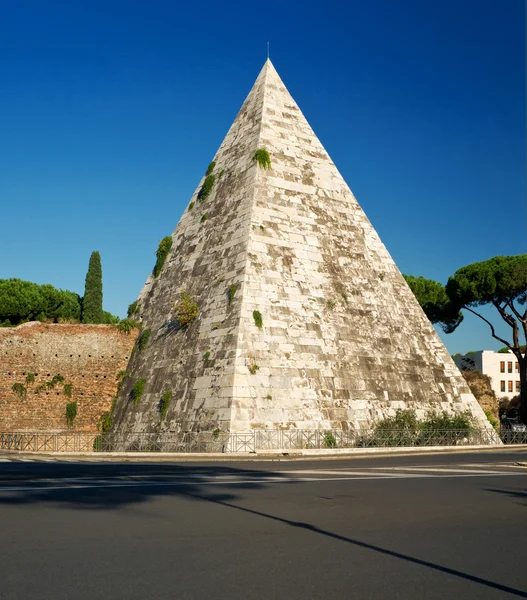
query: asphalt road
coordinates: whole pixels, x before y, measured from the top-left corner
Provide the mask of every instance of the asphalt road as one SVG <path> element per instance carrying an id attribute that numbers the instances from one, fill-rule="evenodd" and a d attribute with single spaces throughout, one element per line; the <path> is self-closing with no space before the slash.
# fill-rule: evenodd
<path id="1" fill-rule="evenodd" d="M 527 453 L 503 452 L 491 454 L 473 454 L 306 461 L 142 464 L 134 463 L 22 462 L 0 455 L 0 599 L 5 600 L 39 599 L 68 600 L 125 599 L 306 600 L 340 598 L 367 599 L 442 600 L 527 598 L 526 536 L 527 532 L 527 466 Z"/>

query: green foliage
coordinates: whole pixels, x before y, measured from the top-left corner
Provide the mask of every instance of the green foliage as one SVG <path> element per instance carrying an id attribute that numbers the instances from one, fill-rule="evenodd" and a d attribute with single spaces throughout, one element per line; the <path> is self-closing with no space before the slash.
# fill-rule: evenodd
<path id="1" fill-rule="evenodd" d="M 227 292 L 229 306 L 230 306 L 233 300 L 237 290 L 237 285 L 233 283 L 229 288 Z"/>
<path id="2" fill-rule="evenodd" d="M 203 360 L 205 361 L 209 360 L 210 356 L 210 352 L 208 351 L 203 354 Z"/>
<path id="3" fill-rule="evenodd" d="M 123 319 L 123 320 L 119 322 L 117 326 L 119 330 L 120 331 L 124 333 L 129 334 L 134 330 L 132 329 L 139 327 L 139 323 L 131 319 Z"/>
<path id="4" fill-rule="evenodd" d="M 489 422 L 496 431 L 498 431 L 500 423 L 499 420 L 494 417 L 490 409 L 485 409 L 484 412 Z"/>
<path id="5" fill-rule="evenodd" d="M 256 373 L 260 368 L 256 363 L 254 359 L 255 358 L 251 358 L 251 361 L 248 367 L 249 372 L 253 375 L 257 374 Z"/>
<path id="6" fill-rule="evenodd" d="M 25 398 L 27 392 L 26 388 L 23 384 L 19 383 L 14 383 L 11 388 L 13 392 L 21 398 Z"/>
<path id="7" fill-rule="evenodd" d="M 327 300 L 326 303 L 328 310 L 333 310 L 336 306 L 337 303 L 335 299 L 331 298 Z"/>
<path id="8" fill-rule="evenodd" d="M 38 320 L 54 322 L 59 322 L 65 320 L 76 322 L 80 321 L 81 311 L 81 301 L 79 295 L 69 291 L 57 289 L 48 284 L 41 285 L 18 279 L 2 279 L 0 283 L 0 321 L 3 326 L 15 326 L 24 322 Z"/>
<path id="9" fill-rule="evenodd" d="M 47 385 L 44 383 L 37 386 L 36 386 L 35 390 L 35 394 L 39 394 L 47 389 Z"/>
<path id="10" fill-rule="evenodd" d="M 116 378 L 116 380 L 123 380 L 123 381 L 128 377 L 130 376 L 130 372 L 129 374 L 126 370 L 121 370 L 117 373 Z"/>
<path id="11" fill-rule="evenodd" d="M 82 303 L 82 323 L 91 323 L 98 324 L 104 322 L 103 303 L 103 295 L 102 272 L 101 259 L 98 251 L 93 251 L 90 257 L 88 269 L 85 282 L 85 291 Z"/>
<path id="12" fill-rule="evenodd" d="M 444 286 L 433 280 L 429 280 L 423 277 L 403 276 L 422 308 L 426 315 L 433 324 L 439 324 L 447 334 L 454 331 L 464 318 L 457 307 L 450 302 Z"/>
<path id="13" fill-rule="evenodd" d="M 142 331 L 139 338 L 138 343 L 138 347 L 139 351 L 141 351 L 145 349 L 148 343 L 151 334 L 151 330 L 148 328 Z"/>
<path id="14" fill-rule="evenodd" d="M 154 267 L 153 272 L 154 277 L 158 277 L 161 271 L 165 261 L 169 253 L 173 243 L 172 236 L 165 236 L 159 243 L 158 248 L 156 252 L 156 262 Z"/>
<path id="15" fill-rule="evenodd" d="M 142 378 L 137 380 L 133 387 L 131 394 L 134 405 L 137 405 L 138 402 L 143 395 L 146 382 L 146 378 Z"/>
<path id="16" fill-rule="evenodd" d="M 225 172 L 225 171 L 226 170 L 222 169 L 219 174 L 218 178 L 220 181 L 223 176 Z"/>
<path id="17" fill-rule="evenodd" d="M 159 403 L 158 407 L 160 414 L 160 421 L 163 421 L 165 417 L 172 399 L 172 391 L 166 391 L 162 396 Z"/>
<path id="18" fill-rule="evenodd" d="M 191 201 L 188 207 L 188 210 L 192 210 L 194 208 L 195 204 L 195 202 L 193 201 Z"/>
<path id="19" fill-rule="evenodd" d="M 187 326 L 199 316 L 199 309 L 197 304 L 185 290 L 181 291 L 180 299 L 175 306 L 176 319 L 181 325 L 185 327 Z"/>
<path id="20" fill-rule="evenodd" d="M 210 194 L 214 185 L 215 181 L 215 176 L 212 174 L 208 174 L 205 179 L 203 184 L 197 196 L 200 201 L 205 201 Z"/>
<path id="21" fill-rule="evenodd" d="M 207 212 L 203 214 L 200 220 L 201 223 L 202 221 L 202 223 L 206 221 L 208 217 L 208 213 Z"/>
<path id="22" fill-rule="evenodd" d="M 262 316 L 260 312 L 254 309 L 253 313 L 253 317 L 255 325 L 261 330 L 263 327 L 263 320 Z"/>
<path id="23" fill-rule="evenodd" d="M 114 315 L 107 311 L 103 311 L 103 323 L 106 324 L 114 325 L 119 323 L 120 322 L 120 318 L 118 316 Z"/>
<path id="24" fill-rule="evenodd" d="M 25 378 L 25 383 L 27 387 L 35 382 L 35 373 L 30 372 L 29 374 L 28 372 Z"/>
<path id="25" fill-rule="evenodd" d="M 77 414 L 77 403 L 78 402 L 74 401 L 69 403 L 66 406 L 66 419 L 67 425 L 70 429 L 73 425 L 74 420 Z"/>
<path id="26" fill-rule="evenodd" d="M 221 431 L 219 428 L 215 428 L 217 429 L 213 430 L 212 435 L 214 439 L 218 439 L 219 435 L 220 435 Z"/>
<path id="27" fill-rule="evenodd" d="M 504 347 L 498 350 L 498 353 L 508 353 L 510 352 L 510 348 L 507 346 Z M 527 345 L 520 345 L 519 348 L 520 352 L 525 353 L 527 350 Z"/>
<path id="28" fill-rule="evenodd" d="M 71 398 L 72 394 L 73 386 L 71 383 L 66 383 L 63 388 L 64 394 L 66 397 Z"/>
<path id="29" fill-rule="evenodd" d="M 462 309 L 470 312 L 482 320 L 489 326 L 492 337 L 509 347 L 518 360 L 521 384 L 520 391 L 520 416 L 523 422 L 527 424 L 527 358 L 522 353 L 521 349 L 527 337 L 527 311 L 525 307 L 527 300 L 527 254 L 512 256 L 497 256 L 488 260 L 471 264 L 459 269 L 449 278 L 447 283 L 436 299 L 430 298 L 428 302 L 429 311 L 423 305 L 423 298 L 416 294 L 427 315 L 433 323 L 439 323 L 446 333 L 452 333 L 463 320 Z M 488 318 L 478 312 L 479 306 L 494 306 L 501 318 L 510 328 L 509 342 L 496 333 L 496 328 Z M 440 284 L 433 283 L 441 288 Z"/>
<path id="30" fill-rule="evenodd" d="M 208 176 L 211 174 L 212 174 L 216 164 L 215 161 L 212 161 L 209 165 L 206 171 L 206 176 Z"/>
<path id="31" fill-rule="evenodd" d="M 56 374 L 51 380 L 49 383 L 50 383 L 51 387 L 54 387 L 56 384 L 65 382 L 64 381 L 64 377 L 62 375 L 58 374 Z"/>
<path id="32" fill-rule="evenodd" d="M 268 400 L 272 400 L 272 395 L 269 393 L 268 393 L 265 398 Z"/>
<path id="33" fill-rule="evenodd" d="M 104 433 L 110 431 L 111 428 L 113 423 L 113 418 L 112 413 L 111 411 L 107 411 L 101 415 L 99 425 L 100 426 L 100 430 Z"/>
<path id="34" fill-rule="evenodd" d="M 255 152 L 254 158 L 262 168 L 267 169 L 271 169 L 271 162 L 269 153 L 266 149 L 262 148 Z"/>
<path id="35" fill-rule="evenodd" d="M 337 441 L 333 434 L 330 432 L 326 432 L 324 435 L 324 440 L 326 447 L 331 448 L 335 448 L 337 445 Z"/>
<path id="36" fill-rule="evenodd" d="M 138 312 L 140 306 L 138 301 L 136 300 L 128 306 L 127 312 L 127 316 L 128 318 L 132 318 L 134 314 Z"/>

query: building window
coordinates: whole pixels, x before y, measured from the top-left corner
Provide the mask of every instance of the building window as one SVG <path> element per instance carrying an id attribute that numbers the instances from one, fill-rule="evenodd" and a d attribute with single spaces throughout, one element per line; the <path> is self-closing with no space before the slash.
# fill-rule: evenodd
<path id="1" fill-rule="evenodd" d="M 516 392 L 520 392 L 520 382 L 518 381 L 516 381 Z"/>
<path id="2" fill-rule="evenodd" d="M 515 364 L 515 369 L 516 373 L 519 373 L 519 364 L 517 361 Z"/>
<path id="3" fill-rule="evenodd" d="M 512 362 L 508 362 L 508 373 L 512 373 L 513 372 L 512 367 Z"/>
<path id="4" fill-rule="evenodd" d="M 505 392 L 505 382 L 506 381 L 502 380 L 500 382 L 500 390 L 501 392 Z"/>
<path id="5" fill-rule="evenodd" d="M 513 381 L 508 381 L 508 392 L 513 392 Z"/>
<path id="6" fill-rule="evenodd" d="M 505 373 L 505 361 L 500 361 L 500 371 L 501 373 Z"/>

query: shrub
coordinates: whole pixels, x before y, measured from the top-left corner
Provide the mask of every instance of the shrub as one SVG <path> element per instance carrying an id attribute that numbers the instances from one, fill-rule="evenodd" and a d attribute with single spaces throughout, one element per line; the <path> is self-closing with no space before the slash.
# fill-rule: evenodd
<path id="1" fill-rule="evenodd" d="M 127 314 L 128 318 L 131 318 L 139 309 L 139 303 L 137 300 L 132 303 L 129 306 L 127 310 Z"/>
<path id="2" fill-rule="evenodd" d="M 159 403 L 160 420 L 163 421 L 165 417 L 169 407 L 172 397 L 172 391 L 166 391 L 162 396 Z"/>
<path id="3" fill-rule="evenodd" d="M 121 321 L 120 321 L 118 325 L 117 326 L 119 331 L 124 332 L 122 333 L 130 334 L 134 328 L 136 328 L 140 325 L 135 321 L 131 319 L 125 319 Z"/>
<path id="4" fill-rule="evenodd" d="M 107 311 L 103 311 L 103 319 L 102 323 L 104 324 L 108 324 L 113 325 L 118 324 L 120 321 L 120 317 L 117 316 Z"/>
<path id="5" fill-rule="evenodd" d="M 485 408 L 484 412 L 488 420 L 492 426 L 495 430 L 499 430 L 499 426 L 500 424 L 499 420 L 495 418 L 492 414 L 491 410 Z"/>
<path id="6" fill-rule="evenodd" d="M 158 277 L 161 271 L 165 261 L 169 253 L 172 246 L 173 241 L 171 236 L 165 236 L 160 242 L 158 248 L 156 252 L 156 262 L 154 267 L 153 272 L 154 277 Z"/>
<path id="7" fill-rule="evenodd" d="M 145 349 L 148 343 L 151 334 L 151 330 L 148 328 L 142 331 L 138 341 L 138 347 L 139 351 L 141 351 Z"/>
<path id="8" fill-rule="evenodd" d="M 107 432 L 111 429 L 113 422 L 112 412 L 110 411 L 106 411 L 108 412 L 103 413 L 100 418 L 100 428 L 103 433 Z"/>
<path id="9" fill-rule="evenodd" d="M 190 211 L 194 208 L 195 204 L 195 202 L 193 201 L 191 201 L 188 207 L 189 212 Z"/>
<path id="10" fill-rule="evenodd" d="M 116 380 L 125 380 L 130 374 L 125 370 L 120 370 L 117 374 L 116 376 Z"/>
<path id="11" fill-rule="evenodd" d="M 85 291 L 82 303 L 82 323 L 104 323 L 102 271 L 100 255 L 98 251 L 93 251 L 90 257 L 88 269 L 85 282 Z"/>
<path id="12" fill-rule="evenodd" d="M 137 405 L 138 402 L 143 395 L 146 382 L 146 378 L 142 378 L 138 380 L 137 380 L 133 387 L 131 395 L 133 400 L 134 405 Z"/>
<path id="13" fill-rule="evenodd" d="M 225 171 L 226 170 L 222 169 L 219 174 L 218 178 L 220 181 L 223 176 L 225 172 Z"/>
<path id="14" fill-rule="evenodd" d="M 230 306 L 233 300 L 237 290 L 237 285 L 233 283 L 229 288 L 227 294 L 228 298 L 228 302 L 229 306 Z"/>
<path id="15" fill-rule="evenodd" d="M 21 398 L 25 398 L 27 392 L 26 388 L 23 384 L 19 383 L 14 383 L 11 388 L 13 392 Z"/>
<path id="16" fill-rule="evenodd" d="M 198 199 L 203 202 L 210 194 L 214 185 L 215 181 L 215 176 L 212 174 L 207 175 L 201 188 L 198 193 Z"/>
<path id="17" fill-rule="evenodd" d="M 266 149 L 258 149 L 255 153 L 254 158 L 262 168 L 267 169 L 271 169 L 271 162 L 269 153 Z"/>
<path id="18" fill-rule="evenodd" d="M 71 398 L 72 395 L 73 385 L 70 383 L 66 384 L 65 384 L 63 388 L 64 394 L 66 397 Z"/>
<path id="19" fill-rule="evenodd" d="M 253 375 L 257 374 L 256 373 L 260 368 L 252 358 L 249 366 L 248 367 L 249 372 Z"/>
<path id="20" fill-rule="evenodd" d="M 208 350 L 203 356 L 203 360 L 207 361 L 207 359 L 208 361 L 210 357 L 210 353 Z"/>
<path id="21" fill-rule="evenodd" d="M 56 374 L 51 380 L 49 383 L 50 383 L 50 387 L 54 388 L 55 385 L 59 383 L 63 383 L 64 382 L 64 378 L 62 375 L 58 374 Z"/>
<path id="22" fill-rule="evenodd" d="M 77 412 L 77 403 L 78 402 L 74 401 L 69 403 L 66 406 L 66 419 L 67 425 L 70 429 L 73 425 L 74 419 L 76 418 Z"/>
<path id="23" fill-rule="evenodd" d="M 333 434 L 330 432 L 326 432 L 324 435 L 324 442 L 326 447 L 331 448 L 335 448 L 337 445 L 337 441 Z"/>
<path id="24" fill-rule="evenodd" d="M 176 317 L 177 321 L 184 327 L 188 326 L 193 321 L 199 316 L 199 309 L 196 303 L 188 293 L 184 290 L 181 291 L 180 300 L 175 304 Z"/>
<path id="25" fill-rule="evenodd" d="M 33 373 L 27 373 L 27 374 L 25 378 L 25 383 L 27 386 L 33 384 L 35 381 L 35 374 Z"/>
<path id="26" fill-rule="evenodd" d="M 221 431 L 219 428 L 215 428 L 217 429 L 213 430 L 212 435 L 214 439 L 218 439 L 219 435 L 220 435 Z"/>
<path id="27" fill-rule="evenodd" d="M 329 310 L 333 310 L 336 306 L 336 300 L 332 298 L 329 298 L 326 303 L 327 307 Z"/>
<path id="28" fill-rule="evenodd" d="M 263 319 L 261 314 L 259 311 L 255 310 L 254 312 L 253 310 L 253 316 L 254 322 L 257 327 L 260 331 L 263 327 Z"/>
<path id="29" fill-rule="evenodd" d="M 211 174 L 212 174 L 216 164 L 214 160 L 209 164 L 205 174 L 207 176 Z"/>
<path id="30" fill-rule="evenodd" d="M 201 218 L 200 221 L 202 223 L 206 221 L 208 217 L 208 213 L 204 213 Z"/>

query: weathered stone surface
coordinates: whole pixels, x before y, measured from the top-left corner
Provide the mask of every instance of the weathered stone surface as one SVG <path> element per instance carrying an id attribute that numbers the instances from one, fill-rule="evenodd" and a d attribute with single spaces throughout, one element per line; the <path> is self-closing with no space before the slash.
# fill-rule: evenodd
<path id="1" fill-rule="evenodd" d="M 72 431 L 96 432 L 101 414 L 109 410 L 117 388 L 116 374 L 126 367 L 135 339 L 135 333 L 128 335 L 121 333 L 114 327 L 106 325 L 87 325 L 47 324 L 34 322 L 21 325 L 15 328 L 0 328 L 0 432 L 40 431 L 59 432 L 67 430 L 65 414 L 67 402 L 77 401 L 77 414 Z M 23 384 L 28 373 L 36 374 L 34 383 L 27 386 L 26 397 L 20 397 L 11 390 L 14 383 Z M 38 386 L 52 379 L 56 375 L 62 375 L 64 383 L 36 394 Z M 72 383 L 72 395 L 69 399 L 64 392 L 64 384 Z"/>
<path id="2" fill-rule="evenodd" d="M 149 278 L 139 298 L 143 325 L 153 330 L 147 349 L 134 352 L 128 368 L 132 375 L 120 395 L 114 420 L 118 429 L 131 431 L 216 429 L 245 432 L 254 428 L 362 428 L 402 407 L 413 407 L 421 417 L 430 409 L 469 410 L 482 426 L 488 427 L 486 418 L 360 206 L 268 60 L 214 159 L 216 184 L 204 203 L 194 193 L 194 207 L 185 212 L 173 235 L 172 251 L 158 279 Z M 185 330 L 175 323 L 174 306 L 184 288 L 200 307 L 200 317 Z M 159 422 L 158 404 L 163 391 L 172 390 L 173 399 L 164 423 Z M 135 406 L 130 400 L 130 391 L 138 378 L 146 378 L 145 394 Z M 268 149 L 273 168 L 265 170 L 253 159 L 258 148 Z M 262 330 L 255 325 L 253 311 L 259 311 L 263 319 Z M 227 290 L 236 283 L 237 292 L 229 305 Z"/>

